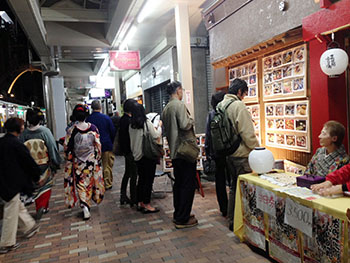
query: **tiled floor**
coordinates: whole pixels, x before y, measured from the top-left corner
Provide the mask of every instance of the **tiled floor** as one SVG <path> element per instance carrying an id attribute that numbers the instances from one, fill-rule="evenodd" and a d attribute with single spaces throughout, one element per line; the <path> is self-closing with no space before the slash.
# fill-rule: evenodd
<path id="1" fill-rule="evenodd" d="M 217 208 L 214 183 L 210 182 L 203 183 L 206 196 L 203 198 L 196 193 L 193 210 L 199 221 L 199 226 L 192 228 L 177 231 L 172 223 L 172 194 L 168 193 L 164 199 L 153 199 L 152 203 L 161 209 L 161 213 L 144 215 L 134 209 L 119 205 L 119 194 L 120 182 L 124 168 L 124 162 L 122 158 L 117 158 L 114 168 L 114 188 L 106 193 L 104 201 L 98 206 L 93 206 L 91 210 L 92 219 L 85 222 L 80 217 L 80 209 L 66 209 L 63 200 L 63 177 L 62 170 L 57 174 L 50 205 L 50 212 L 41 219 L 41 231 L 29 240 L 19 240 L 22 244 L 20 248 L 5 255 L 0 255 L 0 262 L 12 263 L 17 262 L 105 262 L 190 262 L 243 262 L 270 262 L 269 260 L 253 252 L 246 244 L 242 244 L 227 228 L 226 221 L 220 214 Z M 164 189 L 165 177 L 155 178 L 155 189 Z M 33 212 L 34 204 L 28 208 Z M 170 183 L 166 186 L 170 190 Z"/>

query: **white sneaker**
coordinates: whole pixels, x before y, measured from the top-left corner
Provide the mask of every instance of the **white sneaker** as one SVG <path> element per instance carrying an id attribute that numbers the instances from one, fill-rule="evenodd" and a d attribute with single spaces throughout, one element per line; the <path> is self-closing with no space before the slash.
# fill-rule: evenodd
<path id="1" fill-rule="evenodd" d="M 90 215 L 91 217 L 88 207 L 84 206 L 83 209 L 83 219 L 86 220 L 90 219 Z"/>

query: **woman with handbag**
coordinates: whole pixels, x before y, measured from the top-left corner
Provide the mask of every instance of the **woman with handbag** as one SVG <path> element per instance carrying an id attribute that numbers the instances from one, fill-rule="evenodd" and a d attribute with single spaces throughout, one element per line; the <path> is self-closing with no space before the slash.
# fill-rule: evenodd
<path id="1" fill-rule="evenodd" d="M 26 113 L 26 119 L 29 124 L 25 131 L 21 134 L 20 139 L 28 148 L 33 158 L 39 166 L 42 172 L 38 187 L 35 192 L 36 212 L 37 210 L 36 220 L 40 219 L 43 213 L 47 213 L 49 210 L 49 202 L 51 194 L 51 189 L 53 185 L 53 176 L 60 166 L 61 160 L 57 147 L 56 142 L 50 130 L 44 126 L 40 125 L 44 118 L 43 112 L 37 108 L 32 109 L 28 109 Z"/>
<path id="2" fill-rule="evenodd" d="M 215 155 L 212 144 L 210 128 L 210 123 L 215 114 L 217 104 L 222 101 L 226 93 L 222 91 L 216 93 L 212 95 L 211 101 L 212 109 L 209 113 L 207 119 L 206 131 L 205 144 L 205 150 L 207 158 L 205 165 L 210 165 L 212 170 L 214 170 L 215 174 L 215 182 L 217 199 L 220 209 L 222 216 L 226 217 L 227 215 L 228 200 L 226 186 L 226 157 L 219 157 Z"/>
<path id="3" fill-rule="evenodd" d="M 132 116 L 129 128 L 131 150 L 136 163 L 138 172 L 137 195 L 138 206 L 137 207 L 138 211 L 145 213 L 154 213 L 159 212 L 159 209 L 150 205 L 151 194 L 156 168 L 157 159 L 162 152 L 157 152 L 157 148 L 160 149 L 161 141 L 161 120 L 158 127 L 154 128 L 153 124 L 146 117 L 144 108 L 141 104 L 137 104 L 132 107 Z"/>

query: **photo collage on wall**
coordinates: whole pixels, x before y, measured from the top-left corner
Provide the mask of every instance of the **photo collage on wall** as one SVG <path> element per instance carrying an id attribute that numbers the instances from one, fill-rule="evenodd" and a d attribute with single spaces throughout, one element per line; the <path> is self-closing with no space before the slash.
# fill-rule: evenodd
<path id="1" fill-rule="evenodd" d="M 266 145 L 276 147 L 295 150 L 299 151 L 310 152 L 310 139 L 309 110 L 309 103 L 306 99 L 302 101 L 279 102 L 273 103 L 265 103 L 265 115 Z"/>
<path id="2" fill-rule="evenodd" d="M 199 170 L 203 170 L 203 162 L 206 158 L 205 149 L 205 134 L 196 134 L 197 142 L 198 147 L 199 145 L 200 151 L 197 160 L 197 165 L 196 169 Z M 171 171 L 173 170 L 172 161 L 170 157 L 170 149 L 166 137 L 163 137 L 163 146 L 164 150 L 163 163 L 163 170 L 164 172 Z"/>
<path id="3" fill-rule="evenodd" d="M 261 144 L 260 126 L 260 108 L 259 104 L 251 104 L 253 105 L 248 105 L 246 106 L 252 117 L 253 124 L 254 126 L 255 134 L 257 137 L 260 144 Z"/>
<path id="4" fill-rule="evenodd" d="M 247 63 L 240 66 L 229 69 L 229 83 L 231 83 L 235 78 L 239 78 L 245 81 L 248 85 L 248 93 L 246 97 L 244 98 L 244 102 L 258 102 L 258 96 L 257 69 L 257 61 L 252 61 L 254 62 Z"/>
<path id="5" fill-rule="evenodd" d="M 306 46 L 302 45 L 264 58 L 263 61 L 263 97 L 264 101 L 268 101 L 289 98 L 297 98 L 306 97 L 306 57 Z"/>

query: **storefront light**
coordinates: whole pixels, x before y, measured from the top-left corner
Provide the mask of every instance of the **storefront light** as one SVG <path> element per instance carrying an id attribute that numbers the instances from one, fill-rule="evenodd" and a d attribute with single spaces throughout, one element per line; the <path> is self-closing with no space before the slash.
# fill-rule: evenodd
<path id="1" fill-rule="evenodd" d="M 328 49 L 321 55 L 320 61 L 320 65 L 323 72 L 327 75 L 331 77 L 336 77 L 340 75 L 345 71 L 347 67 L 349 62 L 349 58 L 348 55 L 343 49 L 339 48 L 339 44 L 338 43 L 334 41 L 334 33 L 332 33 L 332 42 L 328 45 Z M 332 47 L 332 45 L 336 45 L 336 47 Z"/>

